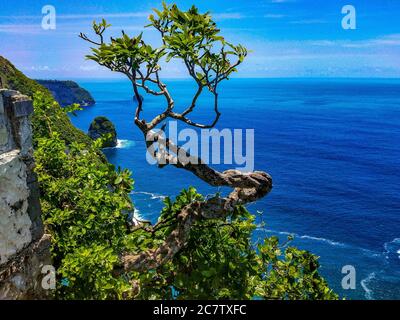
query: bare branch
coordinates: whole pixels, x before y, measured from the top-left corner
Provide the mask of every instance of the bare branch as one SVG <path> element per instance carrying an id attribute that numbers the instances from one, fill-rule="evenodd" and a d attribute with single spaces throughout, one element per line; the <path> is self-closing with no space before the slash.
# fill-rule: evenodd
<path id="1" fill-rule="evenodd" d="M 99 46 L 104 42 L 97 42 L 93 40 L 92 40 L 89 38 L 88 37 L 86 34 L 82 33 L 80 33 L 78 37 L 79 37 L 86 41 Z"/>

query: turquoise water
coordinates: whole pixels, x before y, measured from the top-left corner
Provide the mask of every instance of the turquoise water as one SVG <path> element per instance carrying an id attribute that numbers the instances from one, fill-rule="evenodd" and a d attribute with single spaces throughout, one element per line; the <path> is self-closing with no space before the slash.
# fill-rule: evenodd
<path id="1" fill-rule="evenodd" d="M 217 128 L 255 129 L 255 169 L 269 172 L 274 180 L 274 188 L 268 196 L 248 207 L 251 212 L 263 212 L 259 219 L 265 222 L 266 226 L 257 230 L 254 242 L 267 235 L 277 235 L 283 239 L 289 234 L 295 234 L 294 245 L 309 250 L 320 256 L 321 271 L 331 285 L 341 296 L 353 299 L 400 299 L 400 80 L 371 80 L 235 79 L 227 82 L 220 88 L 220 108 L 222 115 Z M 183 188 L 193 185 L 205 195 L 217 191 L 186 172 L 172 167 L 160 169 L 147 163 L 142 134 L 133 124 L 134 106 L 128 81 L 77 81 L 90 91 L 97 102 L 95 106 L 87 108 L 71 119 L 75 125 L 86 132 L 94 116 L 105 115 L 116 125 L 120 142 L 118 147 L 104 150 L 111 163 L 132 170 L 136 188 L 132 195 L 139 216 L 155 221 L 162 206 L 163 196 L 174 196 Z M 195 89 L 189 80 L 172 80 L 167 82 L 179 108 L 183 109 L 189 102 Z M 343 290 L 341 286 L 343 265 L 353 265 L 356 270 L 356 290 Z M 149 118 L 164 108 L 162 98 L 144 95 L 144 116 Z M 212 114 L 211 96 L 200 100 L 198 111 L 193 114 L 195 120 L 208 122 Z M 221 170 L 231 166 L 216 165 Z"/>

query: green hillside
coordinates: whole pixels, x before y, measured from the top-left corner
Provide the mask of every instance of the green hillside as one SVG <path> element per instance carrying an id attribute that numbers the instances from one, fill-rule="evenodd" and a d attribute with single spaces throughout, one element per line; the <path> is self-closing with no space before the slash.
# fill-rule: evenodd
<path id="1" fill-rule="evenodd" d="M 87 144 L 91 144 L 91 139 L 83 132 L 73 126 L 68 117 L 58 104 L 53 103 L 54 99 L 51 94 L 50 91 L 35 81 L 27 77 L 21 72 L 10 62 L 0 55 L 0 87 L 16 90 L 31 97 L 37 92 L 41 92 L 47 99 L 51 100 L 53 107 L 49 108 L 47 116 L 52 119 L 53 125 L 60 134 L 61 138 L 69 144 L 75 141 Z M 32 120 L 34 131 L 34 137 L 43 137 L 47 129 L 43 127 L 34 114 Z"/>

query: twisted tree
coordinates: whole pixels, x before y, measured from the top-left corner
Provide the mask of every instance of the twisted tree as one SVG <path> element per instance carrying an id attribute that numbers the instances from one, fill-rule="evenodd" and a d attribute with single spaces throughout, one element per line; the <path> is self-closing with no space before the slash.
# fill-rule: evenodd
<path id="1" fill-rule="evenodd" d="M 136 103 L 135 123 L 142 132 L 149 152 L 158 162 L 160 167 L 170 164 L 191 172 L 212 186 L 227 186 L 234 189 L 226 198 L 216 197 L 203 202 L 195 202 L 185 207 L 177 216 L 179 222 L 176 228 L 159 248 L 135 255 L 126 255 L 122 257 L 124 271 L 154 268 L 170 259 L 184 246 L 192 224 L 198 219 L 225 218 L 238 205 L 246 204 L 265 196 L 272 189 L 272 178 L 264 172 L 243 173 L 234 169 L 220 172 L 211 168 L 201 160 L 189 154 L 173 141 L 158 139 L 159 131 L 155 130 L 159 126 L 165 128 L 165 120 L 176 119 L 196 128 L 213 128 L 217 123 L 221 114 L 218 108 L 218 86 L 220 82 L 227 79 L 243 61 L 248 51 L 240 45 L 234 45 L 228 42 L 219 34 L 219 30 L 209 14 L 200 14 L 195 6 L 186 12 L 180 11 L 176 5 L 168 6 L 164 2 L 162 11 L 155 10 L 156 16 L 150 15 L 150 25 L 159 31 L 163 45 L 158 48 L 153 48 L 142 39 L 142 34 L 132 38 L 123 32 L 120 38 L 111 38 L 107 44 L 104 40 L 104 33 L 109 26 L 105 20 L 99 23 L 93 23 L 93 30 L 98 37 L 96 41 L 81 32 L 80 37 L 94 45 L 92 49 L 93 54 L 86 57 L 111 70 L 126 75 L 131 82 Z M 181 60 L 198 87 L 190 105 L 181 113 L 175 111 L 175 102 L 160 76 L 160 63 L 164 58 L 168 62 L 173 58 Z M 214 96 L 214 118 L 210 124 L 196 123 L 189 118 L 190 113 L 196 108 L 197 101 L 204 90 L 208 90 Z M 138 90 L 143 89 L 146 93 L 156 96 L 163 96 L 166 104 L 165 110 L 149 121 L 142 119 L 143 101 Z M 182 154 L 191 161 L 181 161 Z"/>
<path id="2" fill-rule="evenodd" d="M 234 189 L 226 196 L 203 197 L 192 187 L 181 191 L 174 201 L 166 196 L 157 224 L 143 222 L 133 227 L 127 225 L 126 212 L 132 210 L 130 195 L 133 181 L 128 170 L 117 170 L 99 154 L 101 139 L 92 144 L 81 143 L 64 139 L 59 132 L 58 117 L 47 116 L 58 105 L 48 96 L 38 91 L 34 98 L 36 122 L 37 147 L 35 151 L 36 169 L 42 193 L 41 201 L 46 229 L 52 237 L 52 255 L 59 279 L 56 295 L 63 299 L 245 299 L 257 297 L 269 299 L 336 299 L 337 295 L 332 291 L 318 272 L 318 257 L 306 251 L 289 246 L 292 236 L 283 244 L 274 236 L 252 242 L 253 231 L 260 226 L 255 223 L 255 217 L 243 206 L 264 196 L 272 189 L 271 177 L 263 172 L 244 173 L 234 170 L 216 171 L 178 145 L 162 136 L 162 130 L 171 119 L 198 128 L 213 128 L 221 116 L 218 106 L 218 85 L 232 74 L 247 55 L 247 51 L 240 45 L 235 46 L 225 41 L 209 14 L 200 14 L 195 7 L 184 13 L 176 7 L 164 5 L 162 11 L 155 11 L 157 16 L 150 16 L 150 25 L 161 34 L 162 46 L 154 49 L 142 40 L 142 36 L 130 37 L 123 32 L 120 37 L 104 42 L 104 33 L 109 26 L 105 20 L 92 25 L 97 38 L 93 39 L 82 33 L 80 37 L 92 44 L 92 54 L 87 57 L 111 70 L 125 74 L 130 79 L 136 104 L 135 123 L 143 134 L 149 152 L 161 167 L 170 165 L 189 171 L 212 186 L 226 186 Z M 174 58 L 183 62 L 197 89 L 190 104 L 181 112 L 176 111 L 174 100 L 160 76 L 160 63 Z M 208 91 L 214 98 L 214 115 L 209 124 L 196 123 L 190 118 L 201 94 Z M 149 121 L 143 118 L 143 102 L 139 91 L 165 99 L 165 108 L 155 117 Z"/>
<path id="3" fill-rule="evenodd" d="M 168 120 L 175 119 L 195 128 L 212 128 L 217 124 L 221 114 L 218 105 L 218 85 L 230 76 L 244 60 L 248 52 L 243 46 L 230 44 L 220 35 L 220 31 L 208 13 L 201 14 L 194 6 L 186 12 L 180 11 L 176 5 L 169 6 L 163 3 L 163 11 L 155 10 L 155 15 L 150 15 L 148 27 L 154 27 L 159 33 L 163 44 L 155 49 L 144 41 L 141 34 L 130 38 L 123 30 L 121 36 L 117 38 L 111 37 L 109 42 L 105 41 L 104 33 L 110 25 L 104 19 L 99 23 L 93 22 L 93 30 L 97 37 L 94 40 L 81 32 L 80 37 L 93 45 L 91 54 L 86 57 L 113 71 L 126 75 L 130 80 L 135 99 L 137 103 L 134 122 L 143 134 L 148 151 L 158 163 L 159 167 L 170 165 L 189 171 L 211 186 L 227 186 L 234 190 L 226 197 L 217 196 L 204 201 L 195 201 L 182 208 L 175 217 L 177 222 L 175 228 L 158 248 L 148 250 L 134 255 L 126 252 L 121 258 L 121 269 L 115 273 L 145 270 L 155 268 L 172 259 L 186 244 L 191 228 L 195 222 L 206 219 L 225 219 L 239 205 L 244 205 L 264 197 L 272 189 L 272 179 L 267 173 L 259 171 L 244 173 L 237 170 L 230 170 L 219 172 L 210 167 L 201 159 L 192 155 L 169 139 L 160 139 L 160 129 L 164 129 Z M 161 61 L 168 62 L 172 59 L 178 59 L 183 63 L 188 73 L 195 83 L 197 88 L 190 104 L 181 112 L 175 111 L 175 103 L 165 83 L 160 79 Z M 206 89 L 212 94 L 214 115 L 209 124 L 198 123 L 190 119 L 190 114 L 196 109 L 198 99 Z M 140 90 L 155 96 L 164 97 L 165 109 L 149 121 L 142 118 L 143 100 L 140 94 Z M 142 227 L 153 233 L 160 225 Z"/>

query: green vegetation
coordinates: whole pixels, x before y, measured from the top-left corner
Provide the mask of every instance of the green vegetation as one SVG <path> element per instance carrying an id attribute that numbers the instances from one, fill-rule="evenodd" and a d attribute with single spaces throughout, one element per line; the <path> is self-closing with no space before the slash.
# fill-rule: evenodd
<path id="1" fill-rule="evenodd" d="M 94 140 L 98 140 L 96 139 L 102 138 L 102 145 L 100 145 L 104 148 L 109 147 L 115 147 L 117 144 L 117 135 L 115 127 L 113 123 L 107 118 L 103 116 L 97 116 L 91 123 L 89 128 L 88 135 Z"/>
<path id="2" fill-rule="evenodd" d="M 16 90 L 28 96 L 33 97 L 34 92 L 40 91 L 44 93 L 47 97 L 51 97 L 50 92 L 40 85 L 35 81 L 28 78 L 21 72 L 14 67 L 8 60 L 1 56 L 0 57 L 0 87 L 5 88 Z"/>
<path id="3" fill-rule="evenodd" d="M 256 228 L 255 217 L 243 207 L 239 205 L 225 221 L 217 220 L 207 220 L 196 224 L 191 231 L 188 244 L 173 260 L 157 270 L 143 274 L 138 274 L 142 287 L 138 297 L 146 299 L 150 298 L 173 299 L 250 299 L 254 298 L 277 299 L 337 299 L 337 295 L 328 287 L 326 281 L 317 273 L 318 266 L 317 257 L 308 252 L 289 246 L 291 238 L 282 246 L 279 245 L 277 237 L 266 238 L 262 244 L 254 245 L 251 240 L 251 234 Z M 205 200 L 193 187 L 185 190 L 173 201 L 167 197 L 164 202 L 165 206 L 160 215 L 161 220 L 170 221 L 183 207 L 196 200 Z M 174 223 L 167 223 L 157 232 L 154 239 L 166 237 L 174 228 Z M 153 240 L 144 233 L 131 236 L 137 241 L 142 235 L 146 247 Z"/>
<path id="4" fill-rule="evenodd" d="M 39 110 L 40 112 L 44 112 L 49 119 L 51 119 L 54 130 L 59 133 L 61 138 L 68 144 L 75 142 L 81 142 L 88 145 L 92 142 L 90 138 L 80 130 L 73 126 L 64 110 L 55 102 L 50 92 L 44 87 L 27 77 L 13 66 L 8 60 L 0 56 L 0 87 L 16 90 L 32 98 L 35 92 L 41 92 L 43 99 L 46 99 L 46 110 Z M 37 112 L 35 112 L 32 118 L 32 121 L 34 129 L 34 137 L 35 141 L 40 137 L 48 136 L 48 128 L 44 127 L 45 123 L 37 117 Z"/>
<path id="5" fill-rule="evenodd" d="M 262 245 L 254 246 L 251 241 L 251 235 L 255 228 L 254 217 L 244 207 L 238 206 L 226 220 L 208 220 L 196 224 L 190 234 L 190 239 L 185 249 L 171 261 L 159 268 L 142 272 L 132 272 L 116 275 L 114 271 L 120 267 L 119 256 L 125 252 L 138 253 L 159 246 L 172 231 L 177 223 L 176 214 L 185 206 L 194 201 L 205 201 L 193 187 L 183 191 L 173 202 L 169 197 L 164 200 L 165 206 L 160 215 L 158 227 L 153 234 L 143 228 L 133 228 L 127 224 L 127 212 L 134 210 L 128 194 L 133 186 L 129 171 L 114 168 L 111 164 L 100 161 L 97 154 L 101 144 L 99 140 L 88 148 L 85 144 L 73 143 L 68 146 L 53 129 L 51 120 L 40 113 L 51 132 L 49 137 L 39 138 L 35 156 L 42 196 L 41 202 L 46 229 L 52 236 L 52 249 L 53 261 L 58 271 L 57 297 L 64 299 L 118 299 L 127 298 L 146 299 L 151 298 L 174 299 L 220 299 L 224 298 L 249 299 L 256 297 L 272 299 L 332 299 L 337 298 L 318 273 L 317 257 L 307 252 L 285 245 L 281 248 L 276 237 L 267 238 Z M 39 93 L 35 98 L 35 110 L 47 109 L 48 101 Z"/>
<path id="6" fill-rule="evenodd" d="M 100 161 L 98 154 L 100 140 L 91 146 L 75 142 L 67 146 L 58 133 L 52 130 L 51 136 L 38 139 L 38 146 L 35 151 L 36 169 L 42 194 L 41 203 L 46 231 L 52 235 L 52 250 L 53 262 L 58 271 L 60 279 L 68 279 L 68 285 L 58 287 L 58 298 L 100 299 L 111 298 L 121 298 L 128 285 L 122 278 L 113 277 L 112 270 L 118 259 L 117 255 L 124 247 L 124 243 L 128 228 L 126 213 L 133 209 L 129 195 L 133 182 L 128 171 L 115 170 L 114 166 L 106 162 Z M 47 103 L 40 95 L 35 97 L 35 109 L 46 108 Z M 53 126 L 49 121 L 47 127 Z"/>

